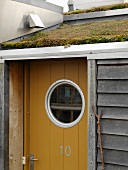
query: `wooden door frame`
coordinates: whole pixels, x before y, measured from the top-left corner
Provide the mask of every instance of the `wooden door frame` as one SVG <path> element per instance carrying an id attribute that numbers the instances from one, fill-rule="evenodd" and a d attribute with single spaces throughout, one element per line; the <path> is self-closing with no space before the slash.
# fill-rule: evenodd
<path id="1" fill-rule="evenodd" d="M 23 76 L 23 63 L 22 61 L 16 62 L 18 61 L 12 61 L 14 62 L 9 62 L 9 170 L 22 170 L 22 165 L 23 147 Z"/>
<path id="2" fill-rule="evenodd" d="M 8 123 L 8 118 L 10 122 L 9 127 L 6 131 L 7 132 L 9 128 L 9 139 L 10 142 L 5 143 L 5 147 L 9 148 L 9 154 L 7 150 L 5 155 L 5 152 L 4 155 L 6 156 L 6 160 L 2 159 L 6 162 L 6 168 L 3 170 L 22 170 L 23 167 L 22 162 L 22 156 L 26 155 L 27 159 L 28 162 L 29 160 L 27 156 L 27 149 L 23 154 L 23 147 L 25 143 L 27 140 L 28 133 L 27 131 L 25 135 L 26 137 L 24 139 L 23 135 L 23 131 L 24 125 L 27 130 L 27 123 L 25 121 L 23 125 L 23 117 L 27 119 L 28 119 L 29 114 L 29 107 L 27 107 L 27 105 L 29 106 L 29 102 L 25 107 L 24 103 L 24 99 L 28 101 L 29 94 L 26 96 L 23 95 L 23 90 L 25 85 L 27 86 L 28 81 L 27 83 L 28 77 L 29 75 L 27 70 L 25 75 L 24 73 L 24 69 L 28 69 L 29 70 L 28 63 L 30 62 L 18 61 L 9 61 L 9 67 L 5 67 L 8 65 L 6 63 L 2 64 L 1 66 L 4 70 L 5 73 L 5 70 L 7 75 L 2 74 L 6 82 L 6 78 L 10 78 L 9 84 L 8 82 L 7 84 L 7 88 L 4 87 L 4 85 L 0 87 L 2 88 L 6 88 L 1 91 L 7 90 L 7 96 L 6 94 L 4 100 L 7 98 L 8 101 L 10 101 L 5 108 L 4 114 L 5 113 L 6 109 L 9 114 L 7 114 L 6 120 Z M 88 60 L 87 64 L 88 70 L 88 88 L 89 86 L 88 93 L 88 130 L 88 170 L 95 170 L 96 168 L 96 121 L 92 111 L 92 106 L 93 104 L 96 108 L 96 69 L 97 71 L 96 64 L 96 60 Z M 10 124 L 14 125 L 13 121 L 16 119 L 18 122 L 17 121 L 18 125 L 14 130 L 12 125 Z M 8 165 L 8 159 L 6 155 L 9 155 L 9 166 Z M 27 114 L 23 114 L 24 110 L 25 108 Z M 8 135 L 6 135 L 4 139 L 8 139 Z M 18 133 L 17 137 L 14 135 Z M 17 152 L 19 154 L 13 154 Z M 16 101 L 14 105 L 14 100 Z M 10 72 L 9 70 L 8 68 L 10 68 Z M 9 91 L 8 89 L 9 86 Z M 18 103 L 17 101 L 18 98 Z M 8 110 L 9 107 L 9 112 Z"/>
<path id="3" fill-rule="evenodd" d="M 92 107 L 93 105 L 96 109 L 97 110 L 97 79 L 97 62 L 94 58 L 94 60 L 88 60 L 88 170 L 96 170 L 97 168 L 96 162 L 97 156 L 97 145 L 97 130 L 96 119 L 92 109 Z"/>
<path id="4" fill-rule="evenodd" d="M 27 150 L 24 150 L 24 146 L 25 144 L 26 146 L 29 135 L 29 131 L 28 127 L 30 126 L 26 123 L 28 123 L 29 113 L 29 88 L 29 62 L 19 61 L 13 61 L 9 62 L 9 84 L 8 82 L 9 90 L 9 165 L 7 170 L 23 170 L 23 166 L 24 166 L 24 169 L 28 170 L 28 164 L 29 159 Z M 24 165 L 23 164 L 23 160 L 22 159 L 25 155 L 26 159 L 27 166 Z M 28 93 L 26 91 L 27 89 Z"/>
<path id="5" fill-rule="evenodd" d="M 0 169 L 3 170 L 8 170 L 9 168 L 9 64 L 6 62 L 0 62 Z"/>

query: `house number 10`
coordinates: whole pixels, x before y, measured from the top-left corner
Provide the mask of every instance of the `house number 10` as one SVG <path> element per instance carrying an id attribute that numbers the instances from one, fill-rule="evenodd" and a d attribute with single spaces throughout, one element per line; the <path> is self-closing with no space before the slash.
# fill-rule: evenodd
<path id="1" fill-rule="evenodd" d="M 64 152 L 67 157 L 71 156 L 72 150 L 70 146 L 66 146 L 63 150 L 63 146 L 60 146 L 60 153 L 62 156 L 63 152 L 64 149 Z"/>

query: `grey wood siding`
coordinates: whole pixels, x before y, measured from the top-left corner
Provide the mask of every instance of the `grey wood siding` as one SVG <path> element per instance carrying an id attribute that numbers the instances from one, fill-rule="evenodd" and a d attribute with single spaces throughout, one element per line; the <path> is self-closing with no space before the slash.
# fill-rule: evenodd
<path id="1" fill-rule="evenodd" d="M 116 80 L 121 79 L 128 79 L 128 72 L 127 74 L 128 69 L 128 65 L 109 65 L 103 66 L 99 65 L 98 68 L 98 77 L 96 78 L 101 79 L 107 79 L 109 80 L 114 79 L 118 79 Z"/>
<path id="2" fill-rule="evenodd" d="M 104 149 L 109 149 L 121 151 L 128 151 L 128 138 L 127 136 L 113 135 L 109 134 L 111 135 L 107 134 L 102 134 L 102 142 L 103 140 L 102 145 Z M 97 147 L 99 148 L 99 143 L 97 143 Z"/>
<path id="3" fill-rule="evenodd" d="M 112 59 L 111 60 L 109 59 L 103 60 L 99 60 L 98 59 L 97 64 L 101 64 L 99 65 L 104 64 L 110 64 L 108 65 L 117 64 L 115 65 L 122 64 L 128 64 L 128 59 L 124 59 L 122 58 L 121 60 L 117 59 Z M 115 57 L 116 57 L 116 56 L 115 55 Z"/>
<path id="4" fill-rule="evenodd" d="M 126 93 L 127 95 L 128 91 L 128 80 L 115 80 L 111 81 L 110 79 L 110 81 L 106 80 L 99 80 L 98 83 L 98 92 L 101 93 Z"/>
<path id="5" fill-rule="evenodd" d="M 128 166 L 128 160 L 127 162 L 128 156 L 128 152 L 122 151 L 112 150 L 108 149 L 104 149 L 104 157 L 105 163 L 114 164 L 119 165 Z M 98 149 L 98 157 L 97 158 L 98 162 L 102 161 L 100 159 L 100 152 Z"/>
<path id="6" fill-rule="evenodd" d="M 110 164 L 105 164 L 105 170 L 128 170 L 128 167 L 126 166 L 122 166 Z M 98 167 L 97 170 L 102 170 L 101 165 L 102 164 L 98 163 Z"/>
<path id="7" fill-rule="evenodd" d="M 127 108 L 115 107 L 116 106 L 112 107 L 108 107 L 104 106 L 100 107 L 99 105 L 98 110 L 98 114 L 102 113 L 101 112 L 102 109 L 104 112 L 102 116 L 102 118 L 108 119 L 106 118 L 110 119 L 114 119 L 119 120 L 117 119 L 122 120 L 128 120 L 128 109 Z"/>
<path id="8" fill-rule="evenodd" d="M 101 126 L 102 142 L 104 155 L 105 165 L 105 170 L 124 170 L 128 169 L 128 60 L 121 59 L 119 60 L 98 60 L 97 63 L 97 110 L 99 115 L 103 109 L 103 115 L 101 121 Z M 97 140 L 97 150 L 98 148 L 97 157 L 97 170 L 101 170 L 101 163 L 100 152 L 99 148 L 98 139 Z"/>

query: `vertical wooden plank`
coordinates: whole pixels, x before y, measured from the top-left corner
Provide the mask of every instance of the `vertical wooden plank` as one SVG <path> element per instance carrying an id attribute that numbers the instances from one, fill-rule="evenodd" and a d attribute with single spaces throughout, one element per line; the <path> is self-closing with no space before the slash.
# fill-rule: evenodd
<path id="1" fill-rule="evenodd" d="M 3 170 L 8 170 L 9 166 L 9 161 L 8 157 L 9 153 L 9 121 L 9 71 L 8 64 L 6 63 L 0 63 L 0 169 Z"/>
<path id="2" fill-rule="evenodd" d="M 37 113 L 38 107 L 37 88 L 38 74 L 37 76 L 38 72 L 37 74 L 38 69 L 38 65 L 36 61 L 32 62 L 30 62 L 30 154 L 34 154 L 34 157 L 37 158 L 38 158 L 37 151 L 37 147 L 36 149 L 37 143 L 37 135 L 38 137 L 37 130 L 37 117 L 38 111 Z M 38 166 L 38 162 L 34 162 L 34 168 L 37 168 Z"/>
<path id="3" fill-rule="evenodd" d="M 4 64 L 0 64 L 0 93 L 1 91 L 0 96 L 0 109 L 1 107 L 0 112 L 0 140 L 1 138 L 0 147 L 0 169 L 4 170 L 4 105 L 3 107 L 4 103 L 4 80 L 3 82 L 4 78 Z"/>
<path id="4" fill-rule="evenodd" d="M 84 95 L 85 101 L 85 111 L 83 116 L 79 124 L 79 170 L 83 170 L 88 169 L 88 89 L 87 84 L 88 86 L 87 79 L 87 60 L 85 59 L 81 59 L 79 62 L 79 86 L 81 89 Z"/>
<path id="5" fill-rule="evenodd" d="M 68 156 L 64 155 L 64 170 L 69 170 L 73 169 L 74 170 L 78 170 L 79 163 L 78 161 L 78 157 L 79 143 L 78 139 L 79 133 L 78 135 L 79 128 L 78 124 L 73 127 L 66 129 L 64 129 L 64 149 L 66 146 L 70 146 L 72 151 L 71 156 L 67 157 Z M 68 79 L 76 83 L 77 85 L 78 83 L 78 64 L 77 60 L 67 60 L 65 63 L 65 79 Z"/>
<path id="6" fill-rule="evenodd" d="M 19 158 L 17 160 L 18 160 L 17 167 L 16 165 L 15 169 L 19 170 L 23 168 L 22 162 L 23 150 L 23 63 L 18 63 L 18 112 L 17 110 L 18 116 L 18 129 L 17 133 L 18 131 L 19 138 L 17 142 L 16 142 L 18 146 L 18 151 L 15 152 L 15 157 L 16 158 L 17 158 L 17 153 L 19 153 Z M 15 159 L 15 163 L 16 161 L 16 159 Z"/>
<path id="7" fill-rule="evenodd" d="M 9 168 L 9 63 L 7 63 L 5 62 L 3 66 L 4 68 L 4 109 L 1 110 L 4 111 L 4 122 L 3 120 L 4 126 L 4 170 L 8 170 Z M 1 106 L 0 108 L 2 108 Z"/>
<path id="8" fill-rule="evenodd" d="M 28 170 L 29 168 L 29 155 L 30 153 L 29 151 L 30 147 L 29 149 L 30 143 L 29 144 L 30 140 L 30 97 L 29 99 L 30 95 L 30 73 L 29 62 L 26 62 L 24 66 L 24 155 L 26 158 L 26 164 L 24 166 L 24 170 Z"/>
<path id="9" fill-rule="evenodd" d="M 97 83 L 96 78 L 97 70 L 96 61 L 94 60 L 88 60 L 88 88 L 89 86 L 88 91 L 88 121 L 89 125 L 88 126 L 88 170 L 96 170 L 96 141 L 97 137 L 96 132 L 96 121 L 95 116 L 92 110 L 92 106 L 94 106 L 96 109 L 96 93 Z"/>
<path id="10" fill-rule="evenodd" d="M 10 63 L 10 93 L 9 100 L 10 102 L 9 107 L 10 105 L 9 113 L 10 117 L 9 124 L 9 160 L 9 170 L 21 170 L 22 168 L 22 164 L 23 146 L 23 64 L 19 62 L 14 62 Z"/>
<path id="11" fill-rule="evenodd" d="M 38 166 L 39 169 L 37 170 L 44 169 L 49 170 L 50 168 L 50 156 L 49 152 L 50 148 L 49 144 L 50 140 L 50 121 L 46 113 L 45 106 L 45 97 L 48 89 L 50 85 L 50 62 L 46 61 L 39 61 L 38 64 L 38 73 L 37 78 L 38 76 L 37 89 L 37 93 L 38 91 L 37 98 L 38 104 L 37 103 L 37 107 L 38 105 L 36 115 L 37 117 L 37 137 L 37 158 L 40 160 L 36 163 L 40 166 Z"/>
<path id="12" fill-rule="evenodd" d="M 51 122 L 50 137 L 50 170 L 58 169 L 59 170 L 63 170 L 63 154 L 61 152 L 61 145 L 63 148 L 63 128 L 60 128 L 55 125 Z M 52 85 L 55 81 L 59 80 L 64 79 L 64 61 L 51 61 L 51 83 Z"/>

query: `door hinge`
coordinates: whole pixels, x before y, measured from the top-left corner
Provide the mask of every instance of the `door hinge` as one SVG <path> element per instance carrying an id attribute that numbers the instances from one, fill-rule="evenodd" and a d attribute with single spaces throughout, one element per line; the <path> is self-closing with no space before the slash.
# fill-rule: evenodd
<path id="1" fill-rule="evenodd" d="M 22 157 L 22 164 L 25 165 L 26 163 L 26 157 Z"/>

